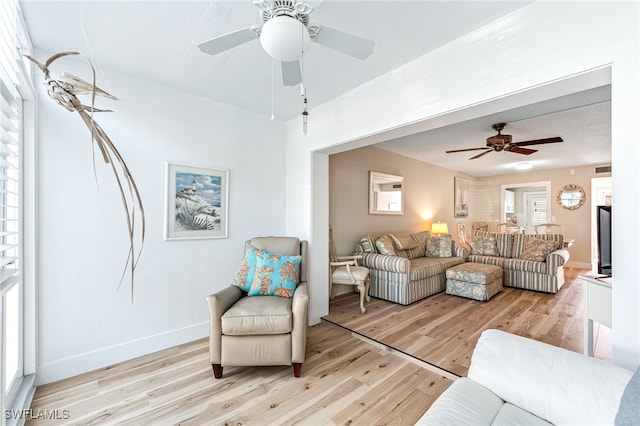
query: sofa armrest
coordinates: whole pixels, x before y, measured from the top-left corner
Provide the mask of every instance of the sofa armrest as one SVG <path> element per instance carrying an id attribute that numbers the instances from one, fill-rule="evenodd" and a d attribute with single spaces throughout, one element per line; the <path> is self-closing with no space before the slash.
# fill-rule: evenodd
<path id="1" fill-rule="evenodd" d="M 397 256 L 372 253 L 364 253 L 362 260 L 362 265 L 370 269 L 381 270 L 389 272 L 404 273 L 408 273 L 410 269 L 410 263 L 409 259 Z"/>
<path id="2" fill-rule="evenodd" d="M 571 254 L 565 249 L 559 249 L 552 252 L 547 256 L 546 261 L 548 265 L 548 269 L 550 272 L 554 271 L 559 267 L 567 263 Z"/>
<path id="3" fill-rule="evenodd" d="M 455 256 L 457 257 L 461 257 L 466 260 L 467 258 L 471 253 L 471 248 L 468 246 L 457 246 L 455 252 Z"/>

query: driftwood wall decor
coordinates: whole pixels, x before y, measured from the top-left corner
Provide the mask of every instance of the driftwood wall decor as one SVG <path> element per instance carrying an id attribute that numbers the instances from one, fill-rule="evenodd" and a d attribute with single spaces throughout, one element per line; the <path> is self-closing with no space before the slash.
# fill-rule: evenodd
<path id="1" fill-rule="evenodd" d="M 36 64 L 44 74 L 44 85 L 49 96 L 68 111 L 74 111 L 78 113 L 90 131 L 92 142 L 100 151 L 105 163 L 109 165 L 115 177 L 126 216 L 129 241 L 129 251 L 120 282 L 119 288 L 129 270 L 131 282 L 131 296 L 133 301 L 134 275 L 144 242 L 145 232 L 145 215 L 142 201 L 139 191 L 127 165 L 114 144 L 103 129 L 93 118 L 94 112 L 112 112 L 108 110 L 101 110 L 94 107 L 96 96 L 101 96 L 115 100 L 118 99 L 95 85 L 95 71 L 91 62 L 87 59 L 92 72 L 92 83 L 65 72 L 57 79 L 51 78 L 49 67 L 55 60 L 70 55 L 77 55 L 81 53 L 68 51 L 55 54 L 42 63 L 28 55 L 24 56 Z M 90 106 L 85 105 L 79 100 L 78 95 L 91 95 L 91 102 Z M 135 249 L 136 235 L 140 240 L 139 250 Z"/>

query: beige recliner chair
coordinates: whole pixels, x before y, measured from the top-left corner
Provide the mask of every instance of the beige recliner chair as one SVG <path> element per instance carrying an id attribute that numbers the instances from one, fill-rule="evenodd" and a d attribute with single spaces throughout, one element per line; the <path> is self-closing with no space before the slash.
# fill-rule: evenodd
<path id="1" fill-rule="evenodd" d="M 261 250 L 288 256 L 301 255 L 299 282 L 291 298 L 276 296 L 248 296 L 239 288 L 232 285 L 207 297 L 210 320 L 210 358 L 215 378 L 222 378 L 223 366 L 293 365 L 294 377 L 299 377 L 305 357 L 307 334 L 309 294 L 308 285 L 308 242 L 291 237 L 259 237 L 246 241 L 245 246 L 245 253 L 250 244 Z"/>

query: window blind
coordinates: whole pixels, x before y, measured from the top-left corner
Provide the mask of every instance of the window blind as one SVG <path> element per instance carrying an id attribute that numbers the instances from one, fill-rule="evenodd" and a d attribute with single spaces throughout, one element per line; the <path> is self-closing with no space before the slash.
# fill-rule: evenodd
<path id="1" fill-rule="evenodd" d="M 532 197 L 531 201 L 532 205 L 530 213 L 530 225 L 536 225 L 546 223 L 548 222 L 548 203 L 545 197 L 540 196 L 538 197 Z"/>
<path id="2" fill-rule="evenodd" d="M 17 279 L 20 235 L 19 195 L 20 179 L 19 171 L 20 109 L 19 96 L 13 85 L 10 86 L 0 79 L 0 220 L 0 287 L 6 287 Z"/>
<path id="3" fill-rule="evenodd" d="M 19 91 L 20 78 L 24 79 L 20 52 L 22 27 L 19 23 L 19 5 L 17 0 L 1 0 L 0 5 L 0 325 L 0 366 L 5 374 L 0 374 L 2 389 L 0 396 L 0 408 L 7 419 L 5 410 L 15 404 L 19 389 L 24 382 L 23 341 L 23 283 L 21 277 L 19 259 L 21 255 L 22 225 L 21 216 L 22 199 L 21 194 L 21 163 L 20 156 L 22 148 L 23 113 L 22 109 L 23 101 Z"/>

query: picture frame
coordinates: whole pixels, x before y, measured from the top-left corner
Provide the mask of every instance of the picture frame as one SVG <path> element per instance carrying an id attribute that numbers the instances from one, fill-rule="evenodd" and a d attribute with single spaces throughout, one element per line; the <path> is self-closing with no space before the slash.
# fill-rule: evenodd
<path id="1" fill-rule="evenodd" d="M 454 177 L 454 217 L 458 218 L 463 217 L 468 217 L 469 213 L 469 180 L 459 177 Z"/>
<path id="2" fill-rule="evenodd" d="M 228 224 L 229 170 L 202 166 L 166 162 L 165 169 L 166 173 L 165 206 L 166 204 L 164 237 L 165 241 L 170 240 L 207 239 L 218 238 L 228 238 Z"/>

